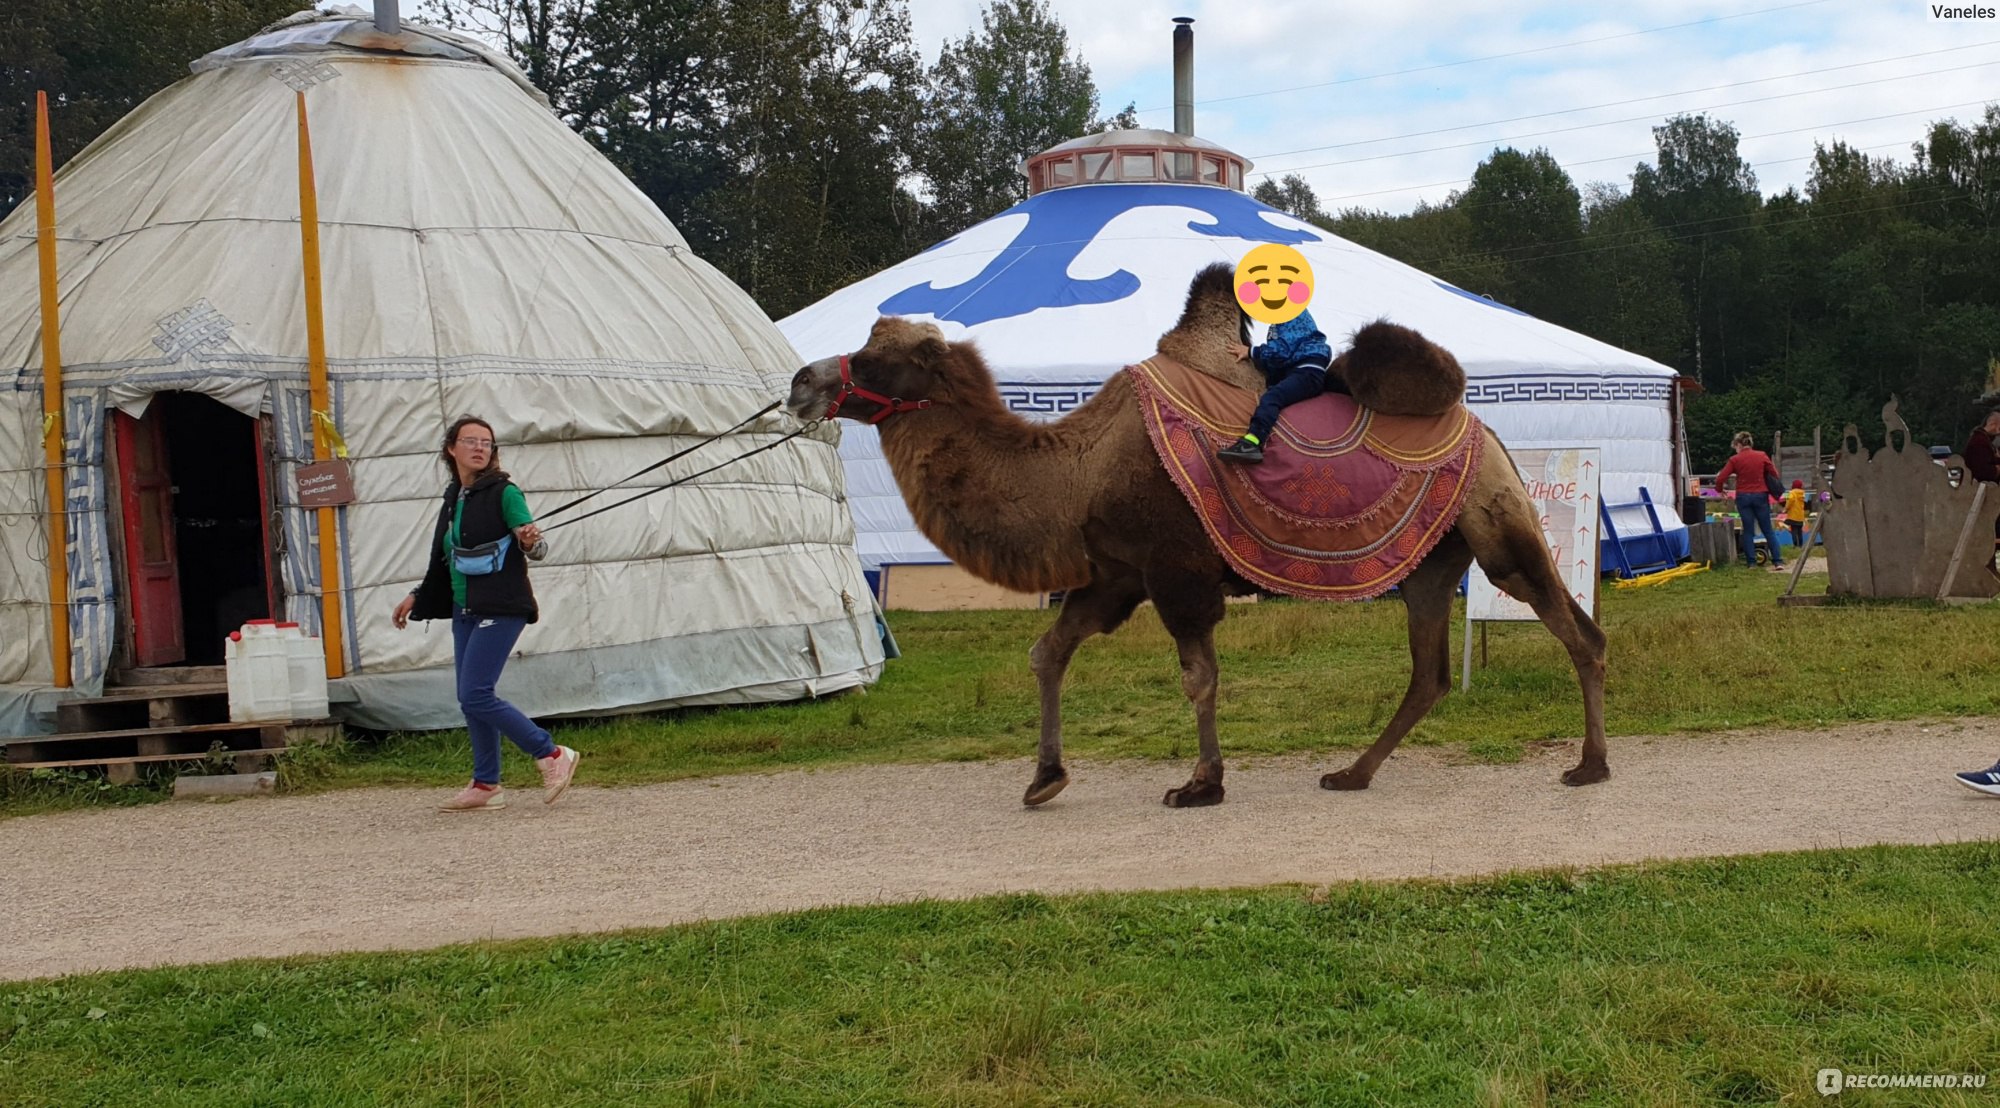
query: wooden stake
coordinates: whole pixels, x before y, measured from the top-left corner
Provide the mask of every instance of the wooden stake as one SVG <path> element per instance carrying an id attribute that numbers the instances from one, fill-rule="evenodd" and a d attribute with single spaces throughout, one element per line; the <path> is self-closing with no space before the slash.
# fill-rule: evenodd
<path id="1" fill-rule="evenodd" d="M 330 388 L 325 350 L 316 195 L 306 104 L 303 91 L 296 93 L 299 166 L 299 192 L 310 391 L 315 461 L 324 461 L 333 456 L 324 421 L 331 421 Z M 337 508 L 318 508 L 318 547 L 320 566 L 321 629 L 328 678 L 340 678 L 345 672 L 341 630 L 338 552 Z"/>
<path id="2" fill-rule="evenodd" d="M 49 582 L 53 686 L 64 689 L 72 685 L 70 626 L 67 585 L 68 570 L 64 448 L 63 390 L 60 348 L 52 158 L 46 93 L 38 90 L 36 130 L 36 200 L 42 329 L 45 482 L 47 501 L 47 567 Z"/>
<path id="3" fill-rule="evenodd" d="M 1971 505 L 1936 595 L 1938 601 L 1943 603 L 1950 595 L 1950 590 L 1960 566 L 1969 541 L 1974 531 L 1988 488 L 1988 482 L 1974 481 L 1976 488 Z"/>

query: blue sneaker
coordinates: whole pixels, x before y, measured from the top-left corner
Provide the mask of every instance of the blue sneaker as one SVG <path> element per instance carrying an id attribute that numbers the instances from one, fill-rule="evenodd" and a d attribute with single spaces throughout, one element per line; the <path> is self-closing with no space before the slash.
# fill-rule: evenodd
<path id="1" fill-rule="evenodd" d="M 1967 787 L 1989 795 L 2000 796 L 2000 763 L 1996 763 L 1991 769 L 1979 771 L 1955 773 L 1955 779 Z"/>

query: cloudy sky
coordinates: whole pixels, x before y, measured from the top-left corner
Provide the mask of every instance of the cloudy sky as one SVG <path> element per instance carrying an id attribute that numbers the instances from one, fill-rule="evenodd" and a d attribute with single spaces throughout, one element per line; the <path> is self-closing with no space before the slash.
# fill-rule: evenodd
<path id="1" fill-rule="evenodd" d="M 1404 213 L 1421 200 L 1441 201 L 1497 146 L 1546 147 L 1581 186 L 1597 180 L 1627 186 L 1634 163 L 1652 158 L 1651 128 L 1671 114 L 1701 112 L 1732 122 L 1766 195 L 1803 184 L 1814 145 L 1838 140 L 1902 161 L 1932 119 L 1976 120 L 1985 102 L 2000 100 L 2000 18 L 1940 19 L 1928 3 L 1894 0 L 1632 0 L 1615 5 L 1529 0 L 1436 0 L 1397 4 L 1191 0 L 1050 0 L 1102 90 L 1105 115 L 1134 102 L 1143 125 L 1172 129 L 1171 17 L 1196 17 L 1195 132 L 1253 160 L 1253 180 L 1296 172 L 1309 182 L 1329 210 L 1360 206 Z M 981 0 L 910 0 L 915 35 L 927 61 L 979 23 Z M 1954 0 L 1992 9 L 1997 0 Z"/>

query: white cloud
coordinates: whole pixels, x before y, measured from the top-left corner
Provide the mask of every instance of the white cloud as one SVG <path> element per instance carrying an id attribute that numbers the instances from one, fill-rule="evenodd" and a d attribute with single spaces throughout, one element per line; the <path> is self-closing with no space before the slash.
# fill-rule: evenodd
<path id="1" fill-rule="evenodd" d="M 1433 0 L 1417 6 L 1150 0 L 1113 5 L 1087 0 L 1053 0 L 1052 5 L 1099 84 L 1107 113 L 1135 101 L 1149 126 L 1172 126 L 1171 17 L 1196 16 L 1196 131 L 1258 162 L 1258 172 L 1299 172 L 1332 207 L 1358 205 L 1405 212 L 1419 200 L 1441 201 L 1497 144 L 1548 148 L 1578 182 L 1626 183 L 1635 161 L 1651 159 L 1651 128 L 1673 113 L 1704 110 L 1736 125 L 1766 195 L 1804 184 L 1814 143 L 1839 139 L 1907 162 L 1909 147 L 1935 118 L 1976 119 L 1982 103 L 2000 97 L 2000 20 L 1936 21 L 1927 4 L 1829 0 L 1785 6 L 1783 0 L 1629 0 L 1615 8 L 1540 0 Z M 926 58 L 979 23 L 978 0 L 913 0 L 913 27 Z M 1507 123 L 1489 122 L 1946 49 L 1952 52 Z M 1340 143 L 1335 149 L 1270 156 Z"/>

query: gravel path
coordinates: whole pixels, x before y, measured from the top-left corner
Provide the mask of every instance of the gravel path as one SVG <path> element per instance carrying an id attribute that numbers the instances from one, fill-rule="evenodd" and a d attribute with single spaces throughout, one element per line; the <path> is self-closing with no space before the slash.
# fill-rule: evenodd
<path id="1" fill-rule="evenodd" d="M 1516 766 L 1462 764 L 1450 753 L 1416 748 L 1397 755 L 1363 794 L 1319 790 L 1318 772 L 1345 764 L 1352 752 L 1240 762 L 1230 768 L 1225 805 L 1175 812 L 1158 803 L 1192 763 L 1072 763 L 1070 788 L 1042 810 L 1017 803 L 1032 771 L 1028 761 L 793 772 L 612 789 L 578 786 L 553 808 L 521 789 L 504 812 L 445 815 L 432 809 L 450 790 L 368 789 L 299 797 L 75 812 L 0 821 L 0 979 L 22 979 L 128 967 L 342 951 L 422 948 L 463 941 L 610 930 L 844 904 L 969 897 L 1006 891 L 1138 890 L 1480 874 L 1524 868 L 1887 843 L 1923 844 L 1989 838 L 2000 832 L 2000 802 L 1954 785 L 1948 773 L 1989 764 L 2000 750 L 1995 720 L 1873 724 L 1818 731 L 1611 740 L 1612 781 L 1580 790 L 1561 787 L 1555 777 L 1577 757 L 1573 745 L 1541 749 Z"/>

